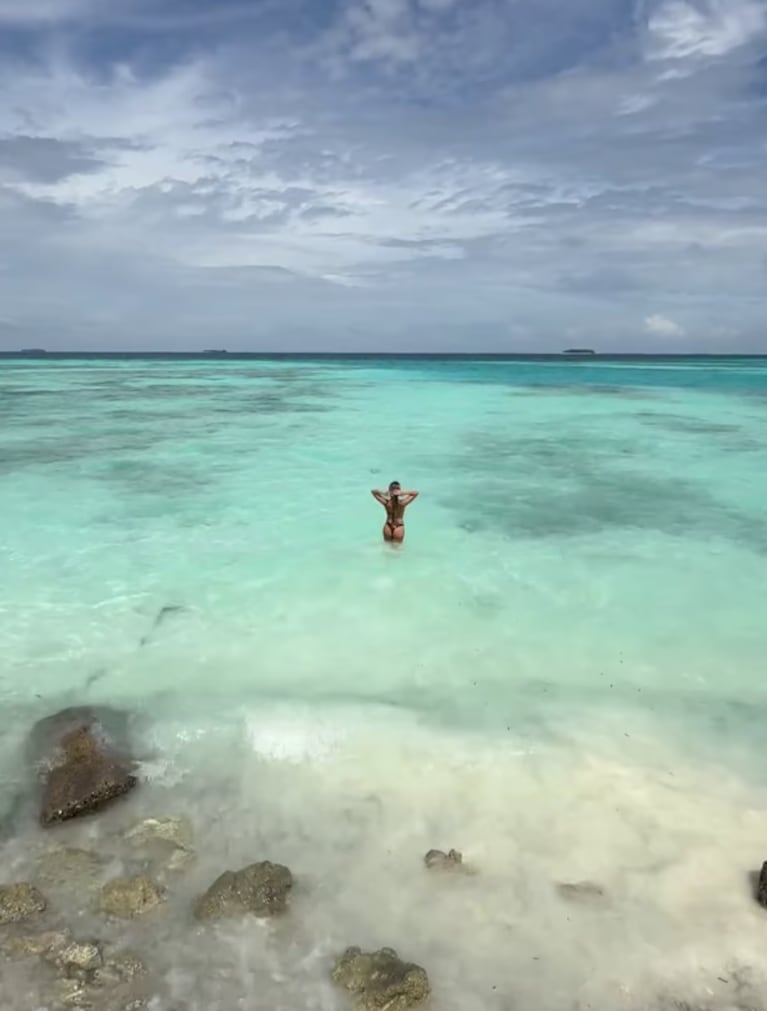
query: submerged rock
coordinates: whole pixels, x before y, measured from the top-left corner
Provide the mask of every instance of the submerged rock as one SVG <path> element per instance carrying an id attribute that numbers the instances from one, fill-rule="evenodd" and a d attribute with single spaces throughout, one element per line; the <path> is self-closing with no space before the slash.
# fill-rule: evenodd
<path id="1" fill-rule="evenodd" d="M 52 955 L 67 945 L 69 941 L 69 934 L 64 931 L 48 931 L 38 933 L 11 937 L 2 942 L 0 946 L 5 954 L 12 959 L 20 959 L 38 956 L 45 956 Z"/>
<path id="2" fill-rule="evenodd" d="M 606 895 L 604 888 L 596 883 L 588 881 L 573 883 L 558 883 L 556 887 L 558 892 L 563 899 L 570 902 L 589 904 L 599 904 L 605 901 Z"/>
<path id="3" fill-rule="evenodd" d="M 65 889 L 71 891 L 94 890 L 98 887 L 106 862 L 100 855 L 91 851 L 72 847 L 58 847 L 48 851 L 39 859 L 35 876 L 38 881 L 48 887 Z"/>
<path id="4" fill-rule="evenodd" d="M 54 1006 L 64 1008 L 94 1009 L 99 995 L 79 980 L 65 978 L 57 981 L 54 988 Z"/>
<path id="5" fill-rule="evenodd" d="M 208 920 L 250 914 L 261 917 L 269 916 L 285 911 L 288 894 L 293 884 L 292 874 L 287 867 L 267 861 L 253 864 L 237 872 L 229 871 L 223 873 L 195 903 L 194 914 L 198 920 Z"/>
<path id="6" fill-rule="evenodd" d="M 373 953 L 366 953 L 353 946 L 343 954 L 334 967 L 332 977 L 335 982 L 355 995 L 357 1008 L 362 1011 L 401 1011 L 421 1004 L 430 994 L 430 984 L 426 971 L 418 965 L 402 961 L 393 949 L 385 948 Z"/>
<path id="7" fill-rule="evenodd" d="M 42 893 L 33 885 L 26 883 L 15 883 L 17 884 L 0 885 L 0 924 L 7 924 L 20 922 L 42 913 L 46 909 L 47 903 Z"/>
<path id="8" fill-rule="evenodd" d="M 176 872 L 185 870 L 197 858 L 193 846 L 193 836 L 191 824 L 186 818 L 146 818 L 129 831 L 125 838 L 137 852 L 158 865 L 163 871 Z"/>
<path id="9" fill-rule="evenodd" d="M 178 817 L 174 818 L 147 818 L 141 821 L 126 834 L 126 839 L 134 846 L 138 847 L 151 845 L 156 842 L 166 843 L 176 848 L 187 850 L 192 849 L 193 841 L 191 825 L 187 818 Z"/>
<path id="10" fill-rule="evenodd" d="M 196 861 L 197 857 L 196 852 L 192 850 L 175 849 L 165 861 L 163 871 L 173 873 L 179 873 L 186 870 Z"/>
<path id="11" fill-rule="evenodd" d="M 454 870 L 463 866 L 463 855 L 458 851 L 452 849 L 447 853 L 440 850 L 432 849 L 424 856 L 424 863 L 428 869 L 447 870 Z"/>
<path id="12" fill-rule="evenodd" d="M 94 983 L 101 986 L 112 987 L 131 982 L 146 974 L 147 970 L 143 962 L 136 956 L 128 952 L 124 952 L 108 958 L 102 968 L 97 969 L 94 975 Z"/>
<path id="13" fill-rule="evenodd" d="M 167 893 L 163 887 L 144 874 L 135 877 L 114 879 L 106 884 L 101 890 L 100 905 L 102 911 L 122 919 L 132 919 L 145 915 L 165 902 Z"/>
<path id="14" fill-rule="evenodd" d="M 93 1008 L 99 1011 L 123 1011 L 130 1007 L 137 1008 L 146 1006 L 146 998 L 141 979 L 148 971 L 140 959 L 127 951 L 108 956 L 99 942 L 75 942 L 67 944 L 55 953 L 45 956 L 58 969 L 59 976 L 49 997 L 50 1003 L 57 1008 Z"/>

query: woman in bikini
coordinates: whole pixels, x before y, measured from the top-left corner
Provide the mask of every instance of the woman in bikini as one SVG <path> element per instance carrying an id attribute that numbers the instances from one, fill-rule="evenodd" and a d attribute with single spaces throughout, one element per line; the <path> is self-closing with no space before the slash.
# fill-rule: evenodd
<path id="1" fill-rule="evenodd" d="M 418 495 L 418 491 L 402 491 L 401 487 L 399 482 L 394 481 L 389 485 L 388 492 L 373 490 L 372 495 L 386 510 L 387 518 L 383 528 L 383 538 L 387 543 L 398 544 L 403 542 L 405 533 L 404 522 L 404 513 L 406 508 Z"/>

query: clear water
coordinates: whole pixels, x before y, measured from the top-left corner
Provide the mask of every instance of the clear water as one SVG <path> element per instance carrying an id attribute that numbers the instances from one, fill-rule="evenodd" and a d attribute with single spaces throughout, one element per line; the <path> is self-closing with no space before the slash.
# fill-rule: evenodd
<path id="1" fill-rule="evenodd" d="M 157 1008 L 191 1011 L 240 1008 L 341 1010 L 350 1002 L 327 981 L 332 957 L 349 944 L 393 946 L 428 969 L 440 1011 L 767 1007 L 766 915 L 752 900 L 748 874 L 767 858 L 765 562 L 767 555 L 767 361 L 757 360 L 617 362 L 117 359 L 0 361 L 0 815 L 30 790 L 22 743 L 34 720 L 68 704 L 109 703 L 136 715 L 135 750 L 142 763 L 142 789 L 98 819 L 58 829 L 54 838 L 120 856 L 121 831 L 141 816 L 185 813 L 195 824 L 199 863 L 175 885 L 166 912 L 129 928 L 105 924 L 85 908 L 58 906 L 56 915 L 97 936 L 128 942 L 150 963 Z M 291 913 L 277 924 L 230 924 L 202 933 L 189 920 L 189 901 L 222 870 L 267 858 L 289 864 L 298 882 Z M 0 880 L 27 879 L 49 839 L 26 810 L 6 820 Z M 381 544 L 383 512 L 368 493 L 395 478 L 422 493 L 408 513 L 406 546 L 398 552 Z M 33 971 L 21 964 L 0 975 L 3 1009 L 28 1009 L 36 991 Z M 426 849 L 458 847 L 477 874 L 435 879 L 421 865 Z M 605 888 L 602 904 L 565 903 L 555 885 L 586 880 Z M 160 608 L 181 607 L 152 630 Z"/>

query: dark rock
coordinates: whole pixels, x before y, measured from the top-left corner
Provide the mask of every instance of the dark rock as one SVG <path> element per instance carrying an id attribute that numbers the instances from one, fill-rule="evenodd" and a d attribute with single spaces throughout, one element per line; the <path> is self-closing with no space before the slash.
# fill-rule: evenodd
<path id="1" fill-rule="evenodd" d="M 128 717 L 125 712 L 104 707 L 73 707 L 56 713 L 34 724 L 27 742 L 27 760 L 33 765 L 44 785 L 44 798 L 41 819 L 45 825 L 95 811 L 111 800 L 127 792 L 136 785 L 128 756 Z"/>
<path id="2" fill-rule="evenodd" d="M 59 741 L 61 761 L 47 773 L 41 815 L 43 825 L 48 825 L 97 811 L 113 800 L 127 793 L 137 785 L 137 778 L 131 773 L 131 764 L 117 755 L 97 732 L 95 725 L 83 725 L 65 734 Z"/>
<path id="3" fill-rule="evenodd" d="M 292 874 L 287 867 L 267 861 L 253 864 L 237 872 L 228 871 L 221 875 L 197 901 L 194 907 L 194 915 L 199 920 L 208 920 L 241 915 L 249 913 L 261 917 L 269 916 L 285 911 L 288 894 L 293 884 Z"/>
<path id="4" fill-rule="evenodd" d="M 452 849 L 447 853 L 434 849 L 428 852 L 424 858 L 424 863 L 428 869 L 448 870 L 454 870 L 463 864 L 463 858 L 462 854 L 454 849 Z"/>
<path id="5" fill-rule="evenodd" d="M 17 923 L 33 917 L 43 912 L 47 905 L 46 899 L 38 889 L 27 883 L 15 883 L 17 884 L 0 885 L 0 924 Z"/>
<path id="6" fill-rule="evenodd" d="M 754 887 L 756 901 L 762 906 L 767 908 L 767 862 L 764 862 L 758 876 L 755 876 Z"/>
<path id="7" fill-rule="evenodd" d="M 119 878 L 107 883 L 101 890 L 100 906 L 102 910 L 110 915 L 123 919 L 133 919 L 152 911 L 165 902 L 167 893 L 163 887 L 144 874 L 130 878 Z"/>
<path id="8" fill-rule="evenodd" d="M 35 723 L 27 738 L 26 755 L 28 763 L 36 767 L 44 773 L 52 766 L 60 763 L 60 742 L 66 735 L 84 727 L 90 729 L 97 738 L 117 753 L 130 753 L 129 716 L 125 711 L 103 706 L 81 706 L 64 709 Z"/>
<path id="9" fill-rule="evenodd" d="M 348 949 L 335 965 L 332 975 L 334 981 L 354 994 L 356 1006 L 360 1011 L 402 1011 L 420 1004 L 430 996 L 430 984 L 426 971 L 418 965 L 402 961 L 393 949 L 385 948 L 373 953 L 364 953 L 358 947 Z"/>

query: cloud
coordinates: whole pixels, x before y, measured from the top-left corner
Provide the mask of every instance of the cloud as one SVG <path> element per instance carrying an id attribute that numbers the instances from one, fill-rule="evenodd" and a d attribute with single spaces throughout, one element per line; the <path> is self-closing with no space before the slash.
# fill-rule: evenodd
<path id="1" fill-rule="evenodd" d="M 4 138 L 0 135 L 0 179 L 28 181 L 36 183 L 54 183 L 70 176 L 96 171 L 105 165 L 104 161 L 94 156 L 88 146 L 77 142 L 59 140 L 47 137 L 32 137 L 21 134 Z"/>
<path id="2" fill-rule="evenodd" d="M 666 0 L 650 18 L 649 31 L 653 40 L 651 59 L 684 59 L 690 57 L 721 57 L 763 34 L 767 25 L 767 10 L 760 0 L 705 0 L 695 3 L 684 0 Z"/>
<path id="3" fill-rule="evenodd" d="M 686 335 L 684 329 L 675 321 L 659 314 L 654 314 L 645 318 L 644 323 L 646 332 L 652 335 L 662 337 L 678 337 Z"/>
<path id="4" fill-rule="evenodd" d="M 397 64 L 414 62 L 420 56 L 422 39 L 416 27 L 416 9 L 410 0 L 355 0 L 347 5 L 339 22 L 329 34 L 327 40 L 332 49 L 336 49 L 343 60 L 355 62 L 380 61 Z"/>
<path id="5" fill-rule="evenodd" d="M 144 0 L 117 0 L 108 7 L 81 0 L 26 5 L 0 0 L 0 23 L 12 23 L 26 40 L 0 63 L 0 274 L 5 292 L 0 345 L 82 343 L 258 346 L 325 347 L 332 332 L 335 346 L 475 346 L 478 336 L 492 348 L 560 349 L 566 329 L 578 329 L 602 349 L 631 349 L 684 336 L 698 348 L 765 347 L 762 315 L 767 232 L 762 113 L 754 42 L 760 29 L 749 0 L 694 6 L 665 1 L 642 10 L 614 0 L 337 0 L 324 6 L 301 0 L 259 5 L 256 31 L 252 5 L 202 0 L 168 0 L 160 14 Z M 646 305 L 664 306 L 673 316 L 646 315 Z"/>

